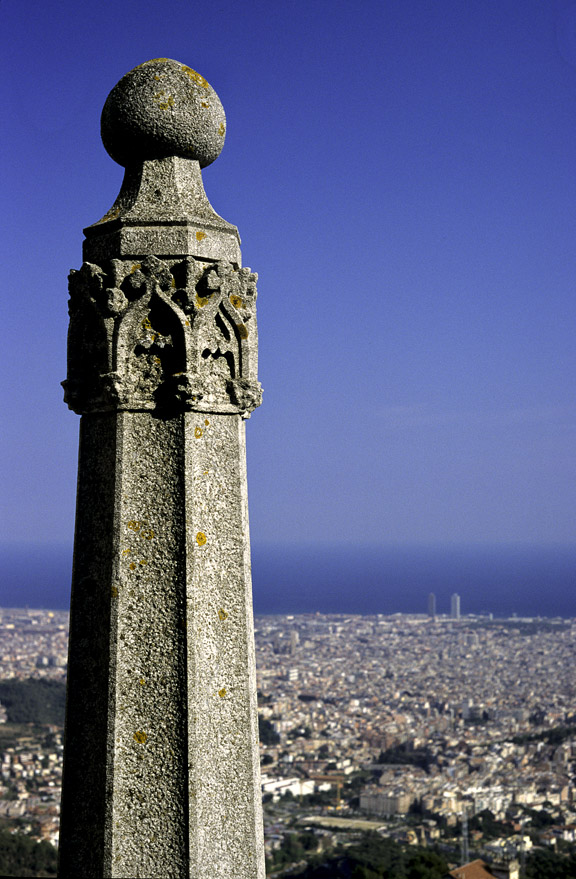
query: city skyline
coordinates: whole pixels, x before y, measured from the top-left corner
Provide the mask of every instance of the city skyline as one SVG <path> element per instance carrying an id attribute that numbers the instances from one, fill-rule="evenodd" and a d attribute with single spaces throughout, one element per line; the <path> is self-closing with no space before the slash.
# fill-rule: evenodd
<path id="1" fill-rule="evenodd" d="M 7 0 L 0 8 L 0 19 L 7 41 L 1 85 L 13 136 L 1 142 L 7 177 L 5 189 L 6 230 L 2 240 L 6 292 L 3 463 L 4 543 L 72 543 L 78 420 L 63 404 L 60 384 L 66 373 L 66 275 L 81 264 L 82 228 L 97 221 L 115 200 L 123 175 L 99 142 L 99 117 L 106 95 L 123 73 L 151 57 L 171 56 L 200 71 L 218 92 L 227 114 L 227 140 L 221 157 L 204 174 L 206 192 L 217 213 L 240 227 L 246 264 L 258 271 L 263 405 L 248 424 L 251 533 L 255 546 L 460 544 L 574 546 L 576 531 L 575 403 L 573 394 L 576 254 L 576 160 L 576 3 L 532 0 L 445 0 L 433 5 L 416 0 L 275 4 L 273 12 L 259 0 L 238 6 L 224 0 L 207 11 L 173 0 L 159 8 L 149 1 L 120 0 L 113 6 Z"/>
<path id="2" fill-rule="evenodd" d="M 490 809 L 489 823 L 498 822 L 497 832 L 470 835 L 470 848 L 491 860 L 536 852 L 563 839 L 559 854 L 575 848 L 575 720 L 572 675 L 576 621 L 464 620 L 456 627 L 448 617 L 433 623 L 424 614 L 408 616 L 299 614 L 256 617 L 257 679 L 260 705 L 266 849 L 272 860 L 281 834 L 293 833 L 295 818 L 323 838 L 338 812 L 338 832 L 357 834 L 360 819 L 385 837 L 415 844 L 408 834 L 416 832 L 421 846 L 441 844 L 456 862 L 462 837 L 457 822 L 464 811 L 477 824 Z M 0 749 L 4 790 L 0 808 L 10 827 L 30 820 L 29 833 L 36 839 L 58 840 L 62 753 L 61 716 L 62 698 L 47 709 L 42 722 L 51 724 L 47 741 L 32 724 L 20 740 L 21 727 L 15 727 L 15 747 Z M 0 716 L 10 725 L 16 695 L 31 686 L 38 693 L 48 686 L 61 695 L 65 675 L 69 613 L 0 608 L 0 642 L 5 668 Z"/>

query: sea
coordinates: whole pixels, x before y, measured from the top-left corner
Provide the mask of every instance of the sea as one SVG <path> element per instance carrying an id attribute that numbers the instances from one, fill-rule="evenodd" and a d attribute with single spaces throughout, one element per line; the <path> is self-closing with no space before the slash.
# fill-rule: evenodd
<path id="1" fill-rule="evenodd" d="M 452 593 L 460 594 L 462 614 L 492 614 L 496 617 L 576 617 L 576 546 L 427 546 L 289 545 L 273 546 L 254 543 L 252 547 L 252 566 L 254 609 L 256 614 L 291 614 L 314 613 L 339 614 L 410 614 L 427 613 L 429 592 L 435 593 L 437 614 L 449 614 Z M 69 608 L 72 553 L 71 545 L 23 545 L 0 546 L 0 607 L 18 607 L 64 609 Z"/>

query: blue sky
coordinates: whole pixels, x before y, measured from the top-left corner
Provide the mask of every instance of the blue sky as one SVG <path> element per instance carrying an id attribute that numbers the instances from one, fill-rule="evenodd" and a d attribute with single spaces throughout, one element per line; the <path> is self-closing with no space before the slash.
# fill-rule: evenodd
<path id="1" fill-rule="evenodd" d="M 60 383 L 66 372 L 67 272 L 81 264 L 82 229 L 101 217 L 114 201 L 123 175 L 99 142 L 99 117 L 105 98 L 122 74 L 151 57 L 173 57 L 201 72 L 218 92 L 228 116 L 224 153 L 204 174 L 206 192 L 217 212 L 240 227 L 245 264 L 259 273 L 260 374 L 265 403 L 247 424 L 252 543 L 425 544 L 468 543 L 575 544 L 576 93 L 576 2 L 557 0 L 392 0 L 194 3 L 189 0 L 121 0 L 89 4 L 2 0 L 0 22 L 5 44 L 0 83 L 5 129 L 0 151 L 4 173 L 1 241 L 3 273 L 2 490 L 6 507 L 1 541 L 66 543 L 73 535 L 78 418 L 64 407 Z"/>

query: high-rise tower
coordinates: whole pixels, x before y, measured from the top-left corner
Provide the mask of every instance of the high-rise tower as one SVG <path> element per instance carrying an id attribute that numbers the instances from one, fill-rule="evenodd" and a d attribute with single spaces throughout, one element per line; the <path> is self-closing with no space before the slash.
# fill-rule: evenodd
<path id="1" fill-rule="evenodd" d="M 459 620 L 461 615 L 460 606 L 460 595 L 456 593 L 451 596 L 451 612 L 450 614 L 452 619 Z"/>

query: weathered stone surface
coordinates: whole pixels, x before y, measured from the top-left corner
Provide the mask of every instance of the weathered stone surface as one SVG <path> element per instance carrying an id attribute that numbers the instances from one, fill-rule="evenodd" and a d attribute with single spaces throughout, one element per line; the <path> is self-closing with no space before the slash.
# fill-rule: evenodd
<path id="1" fill-rule="evenodd" d="M 128 72 L 111 91 L 104 105 L 101 122 L 102 139 L 106 149 L 113 159 L 125 167 L 150 159 L 178 156 L 197 160 L 202 168 L 210 164 L 220 155 L 224 142 L 227 125 L 224 110 L 216 92 L 201 75 L 187 66 L 171 59 L 160 58 L 150 60 Z"/>
<path id="2" fill-rule="evenodd" d="M 244 421 L 261 400 L 257 373 L 256 274 L 241 268 L 236 229 L 216 216 L 204 194 L 198 160 L 155 152 L 148 144 L 146 158 L 131 166 L 112 215 L 87 230 L 85 252 L 91 256 L 70 278 L 70 329 L 66 401 L 82 417 L 71 617 L 68 699 L 60 849 L 60 877 L 190 877 L 206 879 L 264 879 L 264 867 L 251 592 Z M 147 126 L 164 146 L 170 138 L 158 135 L 150 102 L 150 79 L 135 73 L 159 69 L 155 61 L 128 74 L 118 86 L 123 113 L 137 115 L 136 124 L 124 119 L 122 131 Z M 171 76 L 176 62 L 163 62 Z"/>
<path id="3" fill-rule="evenodd" d="M 199 164 L 196 160 L 172 157 L 154 161 L 147 160 L 138 165 L 127 167 L 121 190 L 113 206 L 101 220 L 85 229 L 86 238 L 83 249 L 84 260 L 99 263 L 108 259 L 121 258 L 139 259 L 148 254 L 172 258 L 194 254 L 198 259 L 227 261 L 241 267 L 240 239 L 237 228 L 224 220 L 213 210 L 204 191 Z"/>
<path id="4" fill-rule="evenodd" d="M 231 263 L 207 263 L 190 257 L 180 261 L 162 261 L 155 257 L 146 257 L 140 262 L 113 259 L 103 267 L 88 262 L 70 275 L 70 317 L 68 379 L 64 382 L 66 403 L 79 414 L 112 410 L 147 410 L 168 413 L 180 410 L 239 413 L 246 417 L 261 401 L 261 390 L 257 378 L 256 275 L 248 269 L 238 269 Z"/>

